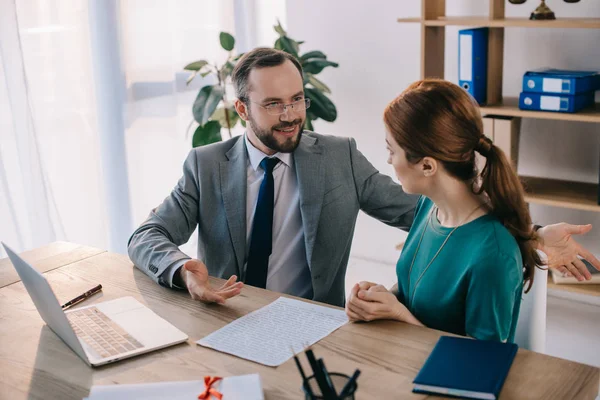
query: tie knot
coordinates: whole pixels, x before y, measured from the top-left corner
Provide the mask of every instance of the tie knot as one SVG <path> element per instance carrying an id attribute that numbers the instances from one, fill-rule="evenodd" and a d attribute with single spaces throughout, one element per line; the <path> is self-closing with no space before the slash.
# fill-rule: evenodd
<path id="1" fill-rule="evenodd" d="M 271 158 L 266 157 L 261 161 L 260 165 L 266 173 L 271 174 L 275 166 L 279 163 L 279 159 L 275 157 Z"/>

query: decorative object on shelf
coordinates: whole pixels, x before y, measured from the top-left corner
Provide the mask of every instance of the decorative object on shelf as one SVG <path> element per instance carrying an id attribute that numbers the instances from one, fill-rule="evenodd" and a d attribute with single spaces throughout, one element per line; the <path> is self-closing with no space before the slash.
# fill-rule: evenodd
<path id="1" fill-rule="evenodd" d="M 243 54 L 234 55 L 235 39 L 231 34 L 222 31 L 219 36 L 222 49 L 229 52 L 227 59 L 222 65 L 212 64 L 205 60 L 194 61 L 183 68 L 192 72 L 187 81 L 187 85 L 198 75 L 204 78 L 209 75 L 215 75 L 218 83 L 211 85 L 207 85 L 201 88 L 192 108 L 194 120 L 199 124 L 193 135 L 192 142 L 193 148 L 222 140 L 221 130 L 226 127 L 230 139 L 232 135 L 231 130 L 238 122 L 245 123 L 239 117 L 233 106 L 233 102 L 228 99 L 226 88 L 231 85 L 231 75 L 236 63 Z M 337 63 L 327 60 L 327 56 L 321 51 L 310 51 L 300 56 L 299 47 L 302 43 L 290 38 L 279 22 L 274 28 L 279 35 L 273 47 L 282 50 L 296 57 L 300 62 L 304 70 L 303 77 L 305 94 L 311 101 L 311 108 L 307 112 L 305 124 L 306 129 L 313 129 L 312 122 L 320 118 L 332 123 L 337 117 L 337 111 L 336 107 L 327 95 L 331 93 L 330 89 L 315 76 L 327 67 L 338 67 Z"/>
<path id="2" fill-rule="evenodd" d="M 555 20 L 556 18 L 554 12 L 545 4 L 545 0 L 541 0 L 541 4 L 531 13 L 530 20 Z M 517 5 L 525 3 L 528 0 L 507 0 L 512 4 L 517 4 Z M 581 0 L 563 0 L 567 3 L 576 3 Z"/>
<path id="3" fill-rule="evenodd" d="M 533 20 L 552 20 L 556 19 L 554 12 L 546 5 L 544 0 L 541 0 L 541 4 L 531 13 L 530 19 Z"/>

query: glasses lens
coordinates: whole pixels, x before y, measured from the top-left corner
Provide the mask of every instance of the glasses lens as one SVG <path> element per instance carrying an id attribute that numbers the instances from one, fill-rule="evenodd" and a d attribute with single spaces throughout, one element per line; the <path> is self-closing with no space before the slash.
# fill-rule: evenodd
<path id="1" fill-rule="evenodd" d="M 280 115 L 286 112 L 286 108 L 295 111 L 302 111 L 308 109 L 310 106 L 310 99 L 305 99 L 299 100 L 288 105 L 280 104 L 272 105 L 266 108 L 268 114 L 273 115 Z"/>
<path id="2" fill-rule="evenodd" d="M 285 106 L 282 104 L 275 104 L 266 108 L 268 114 L 273 115 L 279 115 L 284 113 L 285 112 L 284 110 Z"/>
<path id="3" fill-rule="evenodd" d="M 291 108 L 295 111 L 301 111 L 305 110 L 309 107 L 310 103 L 310 100 L 308 99 L 301 99 L 303 100 L 299 100 L 290 104 Z"/>

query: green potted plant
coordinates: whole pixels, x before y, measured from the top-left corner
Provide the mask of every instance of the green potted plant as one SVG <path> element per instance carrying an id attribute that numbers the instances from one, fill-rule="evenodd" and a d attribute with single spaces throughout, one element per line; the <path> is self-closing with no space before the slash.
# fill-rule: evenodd
<path id="1" fill-rule="evenodd" d="M 198 126 L 195 130 L 192 140 L 192 146 L 197 147 L 222 140 L 222 129 L 226 130 L 231 139 L 231 130 L 239 122 L 244 123 L 237 114 L 231 100 L 227 98 L 226 87 L 231 83 L 231 75 L 236 62 L 243 54 L 234 55 L 235 39 L 231 34 L 222 31 L 219 38 L 222 48 L 229 52 L 227 59 L 222 65 L 212 64 L 205 60 L 194 61 L 183 68 L 192 72 L 187 81 L 187 85 L 198 75 L 205 77 L 212 74 L 217 77 L 217 84 L 207 85 L 201 88 L 192 107 L 193 116 Z M 275 41 L 274 48 L 282 50 L 296 57 L 300 62 L 304 71 L 303 77 L 305 94 L 311 101 L 311 107 L 307 111 L 305 129 L 313 130 L 313 121 L 321 119 L 332 123 L 337 117 L 337 109 L 327 95 L 331 93 L 330 89 L 316 77 L 325 67 L 338 67 L 337 63 L 327 60 L 327 56 L 322 51 L 310 51 L 300 55 L 300 47 L 302 43 L 290 38 L 279 22 L 274 28 L 280 37 Z"/>

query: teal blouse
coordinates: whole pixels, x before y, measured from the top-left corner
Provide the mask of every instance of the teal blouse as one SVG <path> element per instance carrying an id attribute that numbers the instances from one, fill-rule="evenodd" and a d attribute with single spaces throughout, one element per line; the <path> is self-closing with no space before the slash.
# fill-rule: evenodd
<path id="1" fill-rule="evenodd" d="M 523 287 L 523 264 L 518 244 L 514 238 L 496 217 L 491 214 L 484 215 L 456 229 L 437 257 L 425 272 L 425 269 L 453 228 L 442 227 L 434 212 L 427 225 L 429 215 L 435 204 L 423 195 L 417 205 L 414 221 L 396 268 L 398 283 L 399 299 L 419 321 L 428 327 L 478 339 L 513 342 L 520 306 Z M 416 256 L 417 247 L 424 230 L 424 236 Z M 414 265 L 409 275 L 414 256 Z"/>

